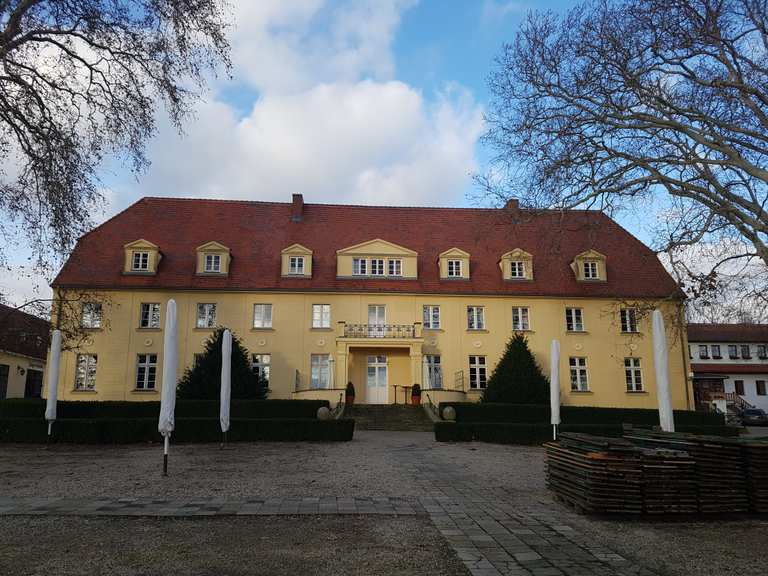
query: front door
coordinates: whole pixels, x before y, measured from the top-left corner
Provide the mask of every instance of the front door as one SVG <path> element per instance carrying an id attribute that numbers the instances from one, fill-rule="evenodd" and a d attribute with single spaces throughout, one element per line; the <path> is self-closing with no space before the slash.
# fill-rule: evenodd
<path id="1" fill-rule="evenodd" d="M 367 391 L 366 402 L 370 404 L 384 404 L 388 403 L 387 368 L 387 356 L 367 356 Z"/>
<path id="2" fill-rule="evenodd" d="M 368 325 L 369 337 L 375 337 L 382 338 L 385 334 L 386 314 L 385 305 L 368 305 Z"/>

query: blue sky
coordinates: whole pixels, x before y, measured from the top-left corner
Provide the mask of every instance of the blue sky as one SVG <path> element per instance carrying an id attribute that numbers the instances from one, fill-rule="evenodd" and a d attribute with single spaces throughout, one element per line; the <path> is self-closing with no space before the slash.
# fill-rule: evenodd
<path id="1" fill-rule="evenodd" d="M 98 223 L 145 195 L 228 198 L 288 201 L 292 193 L 302 192 L 307 202 L 466 206 L 477 202 L 468 198 L 473 189 L 471 174 L 482 171 L 487 154 L 478 144 L 488 97 L 486 79 L 503 42 L 512 40 L 520 21 L 530 9 L 564 11 L 575 2 L 485 0 L 232 0 L 234 27 L 231 34 L 233 64 L 232 79 L 216 78 L 181 136 L 169 125 L 162 109 L 158 110 L 158 134 L 149 145 L 150 170 L 136 178 L 119 166 L 104 166 L 105 204 L 93 214 Z M 44 296 L 48 278 L 36 276 L 28 280 L 21 273 L 0 281 L 0 293 L 15 302 L 34 295 L 36 286 Z M 12 264 L 22 268 L 26 254 L 19 250 Z"/>

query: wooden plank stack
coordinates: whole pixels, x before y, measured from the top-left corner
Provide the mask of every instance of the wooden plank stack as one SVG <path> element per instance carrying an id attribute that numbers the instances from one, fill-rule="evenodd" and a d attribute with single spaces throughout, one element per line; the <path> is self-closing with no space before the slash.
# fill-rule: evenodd
<path id="1" fill-rule="evenodd" d="M 768 513 L 768 439 L 750 440 L 744 439 L 742 446 L 747 476 L 748 491 L 751 511 L 759 513 Z"/>
<path id="2" fill-rule="evenodd" d="M 688 453 L 695 462 L 695 474 L 698 498 L 698 511 L 702 513 L 726 513 L 745 512 L 749 510 L 749 502 L 746 470 L 743 463 L 742 448 L 738 439 L 675 433 L 669 433 L 641 430 L 634 430 L 625 434 L 625 438 L 643 446 L 684 451 Z"/>
<path id="3" fill-rule="evenodd" d="M 695 462 L 687 452 L 675 450 L 655 449 L 642 451 L 643 507 L 643 512 L 647 514 L 685 514 L 696 513 L 698 509 L 697 484 Z"/>

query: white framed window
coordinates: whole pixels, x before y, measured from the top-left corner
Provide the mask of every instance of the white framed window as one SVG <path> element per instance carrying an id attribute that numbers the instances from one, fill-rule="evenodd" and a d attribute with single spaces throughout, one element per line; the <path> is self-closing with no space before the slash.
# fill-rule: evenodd
<path id="1" fill-rule="evenodd" d="M 486 386 L 486 356 L 479 356 L 473 355 L 469 357 L 469 377 L 470 389 L 484 389 Z"/>
<path id="2" fill-rule="evenodd" d="M 213 272 L 217 273 L 221 271 L 221 254 L 205 254 L 205 266 L 204 268 L 205 272 Z"/>
<path id="3" fill-rule="evenodd" d="M 566 330 L 569 332 L 580 332 L 584 331 L 583 316 L 583 310 L 580 308 L 566 308 Z"/>
<path id="4" fill-rule="evenodd" d="M 441 325 L 440 309 L 440 305 L 423 305 L 423 327 L 427 329 L 440 329 Z"/>
<path id="5" fill-rule="evenodd" d="M 709 359 L 709 350 L 708 345 L 699 345 L 699 358 L 702 359 Z"/>
<path id="6" fill-rule="evenodd" d="M 637 310 L 633 308 L 626 308 L 620 310 L 621 331 L 625 333 L 638 333 Z"/>
<path id="7" fill-rule="evenodd" d="M 385 259 L 380 259 L 374 258 L 370 260 L 370 275 L 375 276 L 383 276 L 385 273 Z"/>
<path id="8" fill-rule="evenodd" d="M 738 346 L 736 345 L 728 345 L 729 360 L 730 359 L 737 359 L 739 358 L 738 351 Z"/>
<path id="9" fill-rule="evenodd" d="M 626 387 L 628 392 L 643 392 L 643 384 L 641 366 L 641 360 L 638 358 L 629 357 L 624 359 Z"/>
<path id="10" fill-rule="evenodd" d="M 272 328 L 272 304 L 254 304 L 253 325 L 254 328 Z"/>
<path id="11" fill-rule="evenodd" d="M 587 360 L 583 357 L 570 357 L 569 360 L 571 386 L 571 390 L 574 391 L 584 392 L 589 391 L 587 367 Z"/>
<path id="12" fill-rule="evenodd" d="M 751 353 L 751 348 L 749 344 L 742 344 L 744 345 L 740 345 L 740 350 L 742 359 L 750 359 L 752 358 Z"/>
<path id="13" fill-rule="evenodd" d="M 213 328 L 216 324 L 216 303 L 197 303 L 197 317 L 196 328 Z"/>
<path id="14" fill-rule="evenodd" d="M 137 271 L 145 271 L 149 270 L 149 252 L 145 251 L 134 251 L 132 254 L 132 270 Z"/>
<path id="15" fill-rule="evenodd" d="M 268 353 L 264 354 L 251 354 L 251 369 L 253 373 L 266 382 L 269 387 L 271 362 L 271 354 Z"/>
<path id="16" fill-rule="evenodd" d="M 485 329 L 484 314 L 484 306 L 467 306 L 467 316 L 468 322 L 467 326 L 469 330 L 481 330 Z"/>
<path id="17" fill-rule="evenodd" d="M 388 259 L 388 276 L 402 276 L 402 259 Z"/>
<path id="18" fill-rule="evenodd" d="M 526 307 L 512 307 L 512 329 L 518 331 L 525 331 L 530 329 L 529 316 L 529 309 Z"/>
<path id="19" fill-rule="evenodd" d="M 448 277 L 462 277 L 462 260 L 447 260 L 447 273 Z"/>
<path id="20" fill-rule="evenodd" d="M 330 328 L 331 324 L 331 306 L 328 304 L 312 304 L 312 328 Z"/>
<path id="21" fill-rule="evenodd" d="M 136 390 L 155 390 L 156 386 L 157 366 L 157 354 L 137 354 L 136 386 Z"/>
<path id="22" fill-rule="evenodd" d="M 711 350 L 712 358 L 715 359 L 720 359 L 722 358 L 720 345 L 713 345 L 711 346 Z"/>
<path id="23" fill-rule="evenodd" d="M 94 390 L 96 381 L 97 360 L 97 355 L 93 354 L 78 354 L 76 360 L 75 390 Z"/>
<path id="24" fill-rule="evenodd" d="M 363 258 L 353 258 L 353 275 L 367 275 L 367 260 Z"/>
<path id="25" fill-rule="evenodd" d="M 768 347 L 764 344 L 758 344 L 757 347 L 757 355 L 759 359 L 768 359 Z"/>
<path id="26" fill-rule="evenodd" d="M 598 263 L 595 261 L 584 261 L 583 264 L 583 277 L 586 279 L 599 279 Z"/>
<path id="27" fill-rule="evenodd" d="M 305 264 L 305 260 L 303 256 L 289 256 L 289 274 L 294 275 L 304 275 Z"/>
<path id="28" fill-rule="evenodd" d="M 311 389 L 327 389 L 329 386 L 329 354 L 311 354 Z"/>
<path id="29" fill-rule="evenodd" d="M 511 261 L 510 264 L 510 278 L 525 278 L 525 261 Z"/>
<path id="30" fill-rule="evenodd" d="M 441 389 L 443 380 L 441 360 L 440 355 L 425 355 L 425 362 L 427 370 L 426 372 L 427 380 L 425 384 L 428 389 Z"/>
<path id="31" fill-rule="evenodd" d="M 89 329 L 94 329 L 101 328 L 102 324 L 102 303 L 88 302 L 83 304 L 81 318 L 81 327 Z"/>
<path id="32" fill-rule="evenodd" d="M 140 303 L 140 313 L 139 328 L 151 328 L 155 329 L 160 328 L 160 303 Z"/>

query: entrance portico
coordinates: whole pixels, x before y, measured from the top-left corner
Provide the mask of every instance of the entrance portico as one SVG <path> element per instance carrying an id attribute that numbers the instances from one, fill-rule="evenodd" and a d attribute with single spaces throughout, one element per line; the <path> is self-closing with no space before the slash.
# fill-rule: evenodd
<path id="1" fill-rule="evenodd" d="M 410 325 L 360 324 L 349 324 L 341 320 L 337 325 L 336 345 L 335 379 L 340 385 L 352 382 L 356 391 L 356 402 L 368 404 L 384 404 L 397 402 L 396 391 L 402 387 L 411 387 L 415 384 L 422 385 L 422 355 L 423 337 L 421 331 L 421 322 Z"/>

